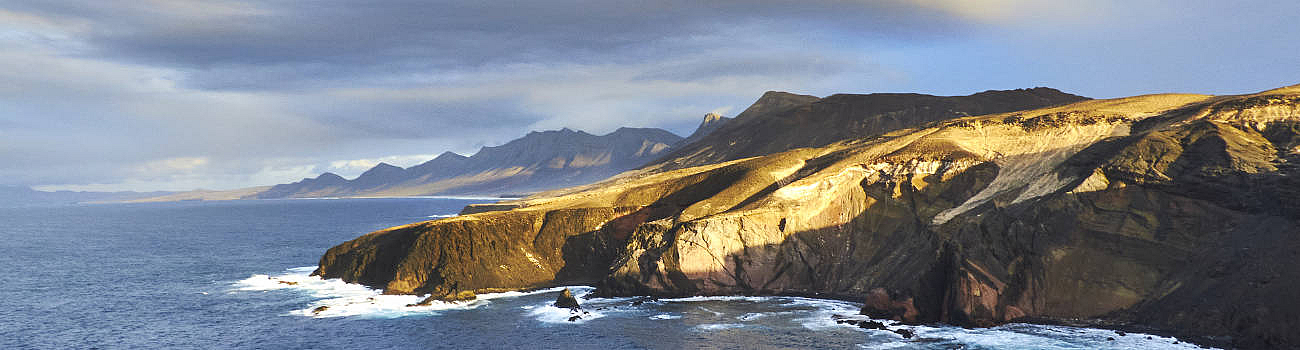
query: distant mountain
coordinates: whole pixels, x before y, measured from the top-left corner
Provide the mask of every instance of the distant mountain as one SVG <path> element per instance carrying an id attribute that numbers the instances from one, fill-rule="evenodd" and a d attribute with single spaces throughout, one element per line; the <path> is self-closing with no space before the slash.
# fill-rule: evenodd
<path id="1" fill-rule="evenodd" d="M 733 119 L 720 124 L 705 137 L 692 136 L 690 142 L 677 147 L 647 169 L 676 169 L 775 153 L 796 148 L 825 146 L 838 141 L 873 137 L 889 131 L 920 127 L 935 122 L 960 117 L 1038 108 L 1082 101 L 1088 98 L 1062 92 L 1053 88 L 1038 87 L 1028 89 L 992 90 L 965 96 L 937 96 L 909 93 L 839 94 L 824 98 L 773 91 L 766 92 L 752 105 Z"/>
<path id="2" fill-rule="evenodd" d="M 427 162 L 406 169 L 382 162 L 351 181 L 330 173 L 288 184 L 276 185 L 249 198 L 288 198 L 362 196 L 445 195 L 494 195 L 524 193 L 580 185 L 598 181 L 644 164 L 663 155 L 684 139 L 665 130 L 650 128 L 621 128 L 609 134 L 598 136 L 565 128 L 561 130 L 534 132 L 500 146 L 486 147 L 468 158 L 448 151 Z M 713 125 L 707 122 L 700 126 Z"/>
<path id="3" fill-rule="evenodd" d="M 103 202 L 124 201 L 142 198 L 162 196 L 174 193 L 172 192 L 133 192 L 129 191 L 123 192 L 96 192 L 74 191 L 39 191 L 27 187 L 13 186 L 0 186 L 0 207 L 18 207 L 64 205 L 97 202 Z"/>

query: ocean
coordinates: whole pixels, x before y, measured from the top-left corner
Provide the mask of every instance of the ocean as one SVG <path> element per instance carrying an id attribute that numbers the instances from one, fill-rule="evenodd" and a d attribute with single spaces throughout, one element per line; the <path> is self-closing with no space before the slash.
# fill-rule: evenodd
<path id="1" fill-rule="evenodd" d="M 365 287 L 308 276 L 325 249 L 373 230 L 456 214 L 466 204 L 488 202 L 481 199 L 433 198 L 379 198 L 369 199 L 274 200 L 87 205 L 0 209 L 0 349 L 669 349 L 1190 349 L 1199 347 L 1167 337 L 1085 328 L 1016 324 L 980 330 L 945 326 L 897 326 L 917 333 L 909 340 L 891 331 L 865 329 L 835 322 L 836 317 L 854 317 L 859 306 L 852 302 L 789 297 L 704 297 L 650 300 L 638 298 L 589 298 L 592 287 L 569 286 L 585 310 L 579 313 L 550 306 L 563 287 L 527 292 L 484 294 L 476 301 L 407 307 L 421 297 L 385 295 Z"/>

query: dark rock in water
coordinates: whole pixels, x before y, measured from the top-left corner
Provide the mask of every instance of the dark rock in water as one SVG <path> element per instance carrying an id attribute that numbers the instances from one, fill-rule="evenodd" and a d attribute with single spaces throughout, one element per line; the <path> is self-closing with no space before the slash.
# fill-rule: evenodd
<path id="1" fill-rule="evenodd" d="M 876 321 L 868 320 L 860 320 L 862 321 L 857 321 L 856 325 L 860 328 L 866 329 L 889 330 L 884 323 Z"/>
<path id="2" fill-rule="evenodd" d="M 450 292 L 443 294 L 432 294 L 419 302 L 415 304 L 408 304 L 407 307 L 422 306 L 426 306 L 431 305 L 433 301 L 454 302 L 475 300 L 477 296 L 473 291 L 461 291 L 457 292 Z"/>
<path id="3" fill-rule="evenodd" d="M 904 328 L 900 328 L 898 329 L 890 330 L 906 339 L 909 339 L 915 336 L 914 332 L 908 329 Z"/>
<path id="4" fill-rule="evenodd" d="M 1126 336 L 1126 332 L 1120 330 L 1116 330 L 1115 333 L 1120 336 Z"/>
<path id="5" fill-rule="evenodd" d="M 641 297 L 631 303 L 632 306 L 639 306 L 645 303 L 645 302 L 649 302 L 658 301 L 658 298 L 652 297 Z"/>
<path id="6" fill-rule="evenodd" d="M 1107 337 L 1107 340 L 1109 341 L 1113 341 L 1116 339 L 1112 337 Z"/>
<path id="7" fill-rule="evenodd" d="M 573 322 L 577 320 L 581 319 L 581 316 L 576 315 L 569 317 L 568 321 Z"/>
<path id="8" fill-rule="evenodd" d="M 315 308 L 312 310 L 313 314 L 318 314 L 329 309 L 329 306 L 320 306 L 316 308 Z"/>
<path id="9" fill-rule="evenodd" d="M 554 304 L 554 306 L 562 308 L 576 309 L 580 309 L 580 306 L 576 298 L 574 298 L 569 289 L 566 288 L 557 298 Z"/>

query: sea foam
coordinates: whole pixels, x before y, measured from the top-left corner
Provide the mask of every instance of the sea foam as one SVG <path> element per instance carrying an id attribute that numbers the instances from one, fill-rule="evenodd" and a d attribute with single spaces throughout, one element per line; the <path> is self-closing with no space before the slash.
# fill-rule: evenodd
<path id="1" fill-rule="evenodd" d="M 561 291 L 563 287 L 524 292 L 480 293 L 475 300 L 459 302 L 434 301 L 428 305 L 414 306 L 409 305 L 418 303 L 426 297 L 417 295 L 385 295 L 379 290 L 356 284 L 346 283 L 339 279 L 322 279 L 318 276 L 309 276 L 316 266 L 287 269 L 285 273 L 276 275 L 257 274 L 237 282 L 231 293 L 282 290 L 290 290 L 304 293 L 315 299 L 304 308 L 290 311 L 288 315 L 322 318 L 352 316 L 375 318 L 394 318 L 415 315 L 430 315 L 446 310 L 465 310 L 472 309 L 488 304 L 492 299 L 516 297 L 527 295 Z"/>
<path id="2" fill-rule="evenodd" d="M 569 289 L 581 307 L 578 311 L 554 306 L 552 302 L 548 301 L 541 304 L 529 305 L 520 308 L 527 311 L 528 315 L 541 322 L 555 324 L 569 323 L 580 324 L 607 316 L 608 312 L 615 311 L 608 305 L 621 302 L 628 298 L 616 298 L 612 299 L 598 298 L 591 299 L 587 298 L 595 288 L 583 286 L 570 286 L 566 287 L 559 287 L 530 293 L 557 292 L 566 288 Z"/>
<path id="3" fill-rule="evenodd" d="M 590 298 L 593 288 L 584 286 L 559 287 L 523 292 L 484 293 L 475 300 L 464 302 L 435 302 L 426 306 L 406 306 L 419 302 L 425 296 L 405 295 L 384 295 L 378 290 L 336 279 L 325 280 L 309 274 L 316 269 L 312 266 L 287 269 L 284 273 L 275 275 L 258 274 L 236 282 L 230 293 L 264 292 L 283 290 L 300 292 L 312 298 L 302 308 L 290 311 L 288 315 L 320 318 L 337 317 L 394 318 L 415 315 L 434 315 L 446 310 L 469 310 L 490 304 L 492 300 L 559 292 L 568 287 L 582 306 L 581 311 L 555 307 L 551 297 L 518 308 L 527 316 L 541 323 L 554 325 L 567 324 L 579 325 L 601 318 L 624 319 L 630 317 L 662 321 L 703 317 L 724 321 L 699 324 L 691 328 L 696 331 L 709 332 L 748 327 L 754 322 L 784 318 L 812 331 L 851 330 L 873 334 L 874 341 L 858 346 L 865 349 L 885 349 L 913 347 L 919 339 L 927 344 L 961 346 L 981 348 L 1089 349 L 1198 349 L 1197 345 L 1179 341 L 1175 338 L 1136 333 L 1120 334 L 1111 330 L 1026 324 L 1010 324 L 997 327 L 969 329 L 945 326 L 907 326 L 888 320 L 876 320 L 891 328 L 905 328 L 914 331 L 916 336 L 908 340 L 888 330 L 862 329 L 850 324 L 837 324 L 835 316 L 857 319 L 870 319 L 858 314 L 859 304 L 843 301 L 793 297 L 716 296 L 661 299 L 632 305 L 637 298 Z M 726 302 L 759 303 L 779 306 L 778 310 L 763 312 L 718 312 L 699 303 L 683 312 L 665 312 L 663 305 L 678 303 L 689 305 L 702 302 Z"/>

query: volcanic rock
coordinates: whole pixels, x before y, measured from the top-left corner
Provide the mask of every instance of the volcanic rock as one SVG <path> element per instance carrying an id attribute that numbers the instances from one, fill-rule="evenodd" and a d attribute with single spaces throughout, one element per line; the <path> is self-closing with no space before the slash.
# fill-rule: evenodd
<path id="1" fill-rule="evenodd" d="M 576 309 L 580 309 L 581 307 L 576 299 L 566 287 L 560 295 L 559 295 L 553 305 L 560 308 Z"/>

